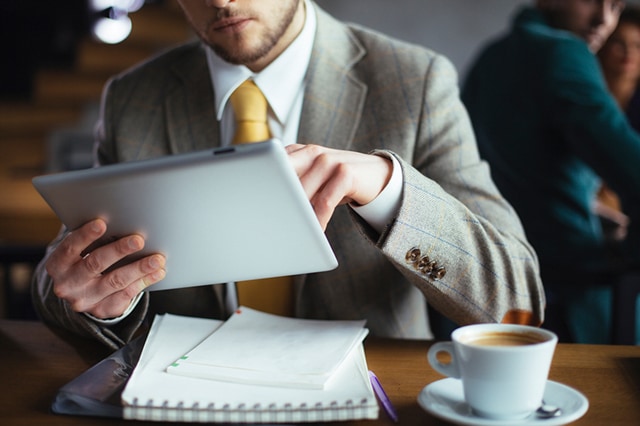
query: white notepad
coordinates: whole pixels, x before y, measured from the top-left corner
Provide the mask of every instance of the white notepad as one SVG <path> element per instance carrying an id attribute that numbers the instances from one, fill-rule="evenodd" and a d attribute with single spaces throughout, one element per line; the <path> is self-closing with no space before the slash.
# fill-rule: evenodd
<path id="1" fill-rule="evenodd" d="M 365 320 L 349 321 L 329 321 L 291 318 L 265 313 L 241 306 L 219 329 L 188 353 L 183 355 L 167 368 L 168 373 L 242 383 L 268 385 L 276 384 L 282 387 L 323 389 L 334 373 L 356 346 L 361 345 L 368 332 L 364 327 Z"/>
<path id="2" fill-rule="evenodd" d="M 377 419 L 379 410 L 378 405 L 367 375 L 367 366 L 362 344 L 356 345 L 347 358 L 334 373 L 334 377 L 324 389 L 295 389 L 284 387 L 241 384 L 169 374 L 165 370 L 170 363 L 202 342 L 221 325 L 221 321 L 192 318 L 167 314 L 156 317 L 141 356 L 140 360 L 122 394 L 125 419 L 164 421 L 247 423 L 315 422 L 366 419 Z"/>

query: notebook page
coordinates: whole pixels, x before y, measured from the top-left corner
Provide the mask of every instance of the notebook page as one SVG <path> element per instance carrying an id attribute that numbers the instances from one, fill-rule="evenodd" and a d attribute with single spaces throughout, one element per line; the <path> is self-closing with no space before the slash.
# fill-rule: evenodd
<path id="1" fill-rule="evenodd" d="M 181 316 L 169 314 L 163 314 L 155 317 L 137 365 L 134 369 L 121 397 L 122 401 L 126 404 L 131 404 L 138 395 L 147 393 L 147 387 L 153 389 L 165 380 L 165 367 L 183 352 L 194 347 L 216 330 L 224 322 L 216 320 Z M 188 382 L 178 380 L 174 383 L 179 386 L 188 386 Z M 148 395 L 152 400 L 154 395 Z"/>

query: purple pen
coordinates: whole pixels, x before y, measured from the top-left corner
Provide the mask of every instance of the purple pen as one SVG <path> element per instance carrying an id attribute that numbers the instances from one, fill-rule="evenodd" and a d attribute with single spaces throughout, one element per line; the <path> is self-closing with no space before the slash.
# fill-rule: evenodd
<path id="1" fill-rule="evenodd" d="M 385 411 L 389 417 L 392 421 L 397 422 L 398 420 L 398 416 L 391 402 L 383 388 L 378 378 L 373 371 L 369 370 L 368 372 L 371 384 L 373 388 L 375 394 L 382 405 Z"/>

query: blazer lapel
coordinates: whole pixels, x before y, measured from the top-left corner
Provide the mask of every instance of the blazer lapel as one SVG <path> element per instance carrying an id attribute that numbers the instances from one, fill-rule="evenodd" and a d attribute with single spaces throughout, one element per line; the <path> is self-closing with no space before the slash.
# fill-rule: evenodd
<path id="1" fill-rule="evenodd" d="M 347 32 L 347 28 L 315 5 L 318 19 L 317 31 L 308 71 L 298 139 L 300 143 L 307 144 L 311 143 L 336 148 L 349 149 L 360 120 L 367 89 L 366 85 L 351 73 L 353 66 L 365 55 L 365 49 Z"/>
<path id="2" fill-rule="evenodd" d="M 167 126 L 167 132 L 172 153 L 188 152 L 220 146 L 220 136 L 219 124 L 216 119 L 213 96 L 213 91 L 205 54 L 199 42 L 181 61 L 173 66 L 173 71 L 180 82 L 175 89 L 166 97 L 165 102 Z"/>

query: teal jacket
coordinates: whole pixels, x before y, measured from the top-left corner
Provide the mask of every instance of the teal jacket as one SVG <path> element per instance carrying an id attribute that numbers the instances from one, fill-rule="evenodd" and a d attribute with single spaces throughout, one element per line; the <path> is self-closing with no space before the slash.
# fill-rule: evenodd
<path id="1" fill-rule="evenodd" d="M 640 140 L 609 93 L 596 58 L 581 39 L 566 31 L 551 28 L 537 9 L 525 8 L 517 14 L 510 32 L 492 43 L 482 52 L 470 70 L 463 88 L 462 98 L 470 114 L 482 156 L 490 163 L 494 180 L 502 193 L 513 205 L 520 216 L 529 240 L 539 255 L 543 281 L 547 286 L 557 283 L 582 285 L 581 275 L 610 277 L 611 272 L 638 262 L 640 250 L 637 224 L 640 220 Z M 607 247 L 599 221 L 592 211 L 592 204 L 601 178 L 620 195 L 624 210 L 630 215 L 632 222 L 625 247 Z"/>
<path id="2" fill-rule="evenodd" d="M 529 240 L 537 251 L 548 302 L 553 302 L 556 322 L 547 324 L 560 330 L 566 326 L 571 340 L 583 343 L 610 343 L 611 289 L 605 285 L 615 281 L 615 275 L 628 268 L 637 268 L 640 257 L 640 139 L 610 95 L 596 58 L 583 41 L 569 32 L 551 28 L 537 9 L 524 8 L 516 17 L 509 32 L 489 45 L 480 55 L 470 70 L 461 95 L 470 115 L 482 157 L 488 161 L 494 181 L 519 214 Z M 628 237 L 623 244 L 613 246 L 605 240 L 599 220 L 591 208 L 602 178 L 620 195 L 623 208 L 631 219 Z M 636 318 L 636 327 L 640 332 L 640 314 Z"/>

